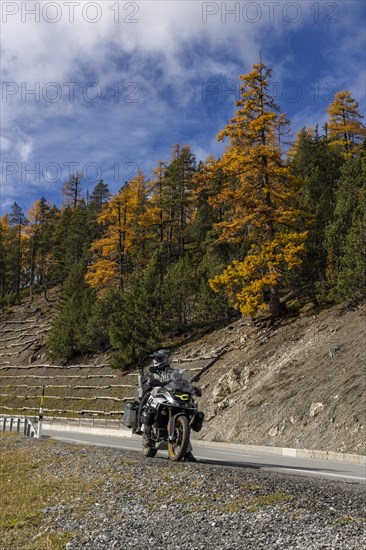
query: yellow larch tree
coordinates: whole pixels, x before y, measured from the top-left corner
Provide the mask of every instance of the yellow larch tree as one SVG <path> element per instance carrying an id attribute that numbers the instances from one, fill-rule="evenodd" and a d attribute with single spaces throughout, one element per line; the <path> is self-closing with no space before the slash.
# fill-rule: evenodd
<path id="1" fill-rule="evenodd" d="M 11 227 L 9 217 L 7 213 L 0 218 L 0 297 L 3 298 L 8 291 L 7 268 L 8 270 L 7 261 L 7 254 L 9 249 L 9 245 L 11 238 Z"/>
<path id="2" fill-rule="evenodd" d="M 359 119 L 363 118 L 359 111 L 359 105 L 348 90 L 345 90 L 335 93 L 334 100 L 328 108 L 329 121 L 327 125 L 328 131 L 328 138 L 331 145 L 340 147 L 347 159 L 354 154 L 359 153 L 361 149 L 365 147 L 366 133 L 366 128 Z"/>
<path id="3" fill-rule="evenodd" d="M 228 147 L 219 161 L 213 161 L 205 168 L 208 175 L 220 172 L 221 184 L 220 192 L 211 199 L 212 204 L 223 209 L 223 218 L 216 226 L 219 232 L 219 238 L 231 242 L 248 241 L 246 257 L 234 260 L 222 273 L 211 280 L 210 285 L 216 291 L 224 289 L 233 305 L 245 315 L 253 315 L 260 309 L 269 308 L 272 315 L 276 317 L 283 313 L 284 308 L 280 301 L 280 290 L 286 286 L 286 277 L 290 271 L 301 263 L 301 257 L 304 250 L 307 233 L 304 227 L 306 216 L 299 208 L 298 201 L 303 182 L 292 174 L 283 160 L 281 150 L 281 139 L 287 132 L 288 120 L 281 114 L 269 91 L 271 71 L 261 60 L 249 74 L 241 76 L 241 97 L 237 104 L 236 114 L 218 136 L 218 140 L 229 140 Z"/>
<path id="4" fill-rule="evenodd" d="M 148 189 L 143 172 L 139 171 L 135 178 L 124 185 L 119 192 L 104 205 L 98 217 L 98 221 L 104 228 L 102 237 L 93 242 L 91 249 L 94 258 L 88 268 L 86 279 L 87 283 L 94 288 L 102 289 L 108 286 L 118 286 L 120 290 L 124 290 L 126 274 L 131 270 L 133 264 L 151 236 L 149 232 L 149 217 L 147 209 L 147 201 Z"/>
<path id="5" fill-rule="evenodd" d="M 152 172 L 152 178 L 149 183 L 149 199 L 150 207 L 151 225 L 154 226 L 157 234 L 157 240 L 160 245 L 165 240 L 166 236 L 167 227 L 169 220 L 169 210 L 167 206 L 166 175 L 166 164 L 160 160 L 155 168 Z"/>

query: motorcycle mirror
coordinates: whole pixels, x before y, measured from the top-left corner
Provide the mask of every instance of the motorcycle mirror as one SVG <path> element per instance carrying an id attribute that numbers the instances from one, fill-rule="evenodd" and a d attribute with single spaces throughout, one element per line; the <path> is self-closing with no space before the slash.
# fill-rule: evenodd
<path id="1" fill-rule="evenodd" d="M 136 365 L 137 370 L 142 371 L 147 367 L 151 360 L 148 355 L 143 357 L 139 358 L 137 366 Z"/>

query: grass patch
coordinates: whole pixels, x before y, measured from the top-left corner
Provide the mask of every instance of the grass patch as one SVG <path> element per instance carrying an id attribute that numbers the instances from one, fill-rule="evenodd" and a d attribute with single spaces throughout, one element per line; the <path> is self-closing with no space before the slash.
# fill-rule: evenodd
<path id="1" fill-rule="evenodd" d="M 52 513 L 44 513 L 43 509 L 61 505 L 65 511 L 72 501 L 77 497 L 90 491 L 90 483 L 76 475 L 54 475 L 48 471 L 51 466 L 56 473 L 66 457 L 51 456 L 58 446 L 53 442 L 43 441 L 39 442 L 29 441 L 24 446 L 24 440 L 16 434 L 0 434 L 1 451 L 0 460 L 0 500 L 1 504 L 0 525 L 1 548 L 5 550 L 62 550 L 73 535 L 48 525 L 48 530 L 44 532 L 44 522 L 52 521 Z"/>
<path id="2" fill-rule="evenodd" d="M 279 502 L 285 502 L 291 500 L 292 496 L 281 493 L 273 493 L 257 497 L 251 501 L 249 511 L 256 511 L 260 508 L 266 506 L 270 506 L 275 504 Z"/>
<path id="3" fill-rule="evenodd" d="M 245 492 L 250 491 L 257 491 L 261 489 L 263 487 L 259 484 L 245 484 L 240 486 L 240 489 Z"/>
<path id="4" fill-rule="evenodd" d="M 236 513 L 238 512 L 246 506 L 247 501 L 243 499 L 234 499 L 236 500 L 229 501 L 225 503 L 225 507 L 224 507 L 226 511 L 232 513 Z"/>
<path id="5" fill-rule="evenodd" d="M 365 518 L 359 517 L 347 516 L 343 516 L 345 517 L 341 517 L 336 520 L 335 523 L 347 523 L 360 524 L 365 522 L 366 520 Z"/>

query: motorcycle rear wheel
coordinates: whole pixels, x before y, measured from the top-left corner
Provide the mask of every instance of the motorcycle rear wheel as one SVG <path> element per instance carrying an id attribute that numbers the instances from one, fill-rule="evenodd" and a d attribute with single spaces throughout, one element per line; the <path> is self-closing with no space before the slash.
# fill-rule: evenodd
<path id="1" fill-rule="evenodd" d="M 177 417 L 175 421 L 174 432 L 175 440 L 168 443 L 168 450 L 169 458 L 173 461 L 179 462 L 183 459 L 186 453 L 189 444 L 190 434 L 190 428 L 188 423 L 188 419 L 183 415 Z"/>
<path id="2" fill-rule="evenodd" d="M 143 448 L 143 453 L 145 457 L 155 457 L 155 456 L 157 453 L 157 448 L 153 447 L 150 447 L 143 445 L 142 450 Z"/>

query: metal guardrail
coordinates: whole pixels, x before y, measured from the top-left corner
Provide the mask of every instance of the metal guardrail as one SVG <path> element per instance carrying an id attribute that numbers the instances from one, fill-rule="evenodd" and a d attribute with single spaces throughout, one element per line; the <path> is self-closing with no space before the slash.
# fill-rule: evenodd
<path id="1" fill-rule="evenodd" d="M 33 419 L 26 417 L 4 416 L 0 416 L 0 425 L 3 432 L 9 431 L 10 432 L 15 431 L 19 433 L 22 433 L 26 436 L 33 437 L 38 437 L 38 432 L 35 426 L 35 419 Z"/>
<path id="2" fill-rule="evenodd" d="M 42 433 L 42 425 L 43 419 L 48 423 L 62 422 L 71 425 L 96 427 L 124 429 L 122 421 L 124 410 L 112 410 L 108 411 L 95 409 L 83 409 L 79 410 L 62 408 L 56 409 L 44 407 L 45 390 L 48 386 L 42 385 L 42 396 L 0 394 L 4 397 L 13 397 L 13 406 L 0 405 L 0 431 L 23 431 L 25 435 L 40 438 Z M 173 362 L 178 363 L 178 367 L 182 367 L 183 363 L 198 363 L 188 368 L 183 367 L 184 371 L 190 373 L 192 382 L 198 381 L 201 375 L 209 369 L 223 355 L 228 351 L 228 347 L 224 346 L 213 353 L 193 358 L 189 357 L 174 358 Z M 90 397 L 75 395 L 50 395 L 46 397 L 51 400 L 70 401 L 92 401 L 105 400 L 117 402 L 122 404 L 128 401 L 133 401 L 134 396 L 123 397 L 94 395 Z M 57 369 L 82 369 L 100 368 L 106 366 L 105 364 L 95 365 L 79 365 L 59 366 L 44 364 L 40 365 L 24 365 L 20 366 L 8 365 L 0 366 L 0 371 L 13 370 L 27 370 L 36 368 Z M 27 378 L 35 379 L 50 380 L 62 378 L 117 378 L 118 374 L 68 374 L 51 375 L 36 375 L 26 374 Z M 19 399 L 30 400 L 37 399 L 41 396 L 41 404 L 38 417 L 36 415 L 37 407 L 31 406 L 15 407 L 14 401 Z M 76 385 L 75 389 L 107 389 L 111 387 L 135 388 L 135 384 L 111 384 L 107 386 L 91 386 Z M 74 389 L 71 383 L 60 385 L 50 384 L 50 388 L 60 387 Z M 25 377 L 18 374 L 5 375 L 1 373 L 0 378 L 20 378 Z M 39 386 L 23 384 L 14 387 L 34 388 Z M 138 377 L 138 372 L 126 374 L 131 377 Z M 3 389 L 15 386 L 7 384 Z M 34 423 L 30 418 L 34 417 Z"/>
<path id="3" fill-rule="evenodd" d="M 99 428 L 108 429 L 112 428 L 117 430 L 125 429 L 123 422 L 122 413 L 116 418 L 106 417 L 102 418 L 97 416 L 82 416 L 78 415 L 74 417 L 64 417 L 44 416 L 43 420 L 44 422 L 44 426 L 58 426 L 56 425 L 65 426 Z"/>

